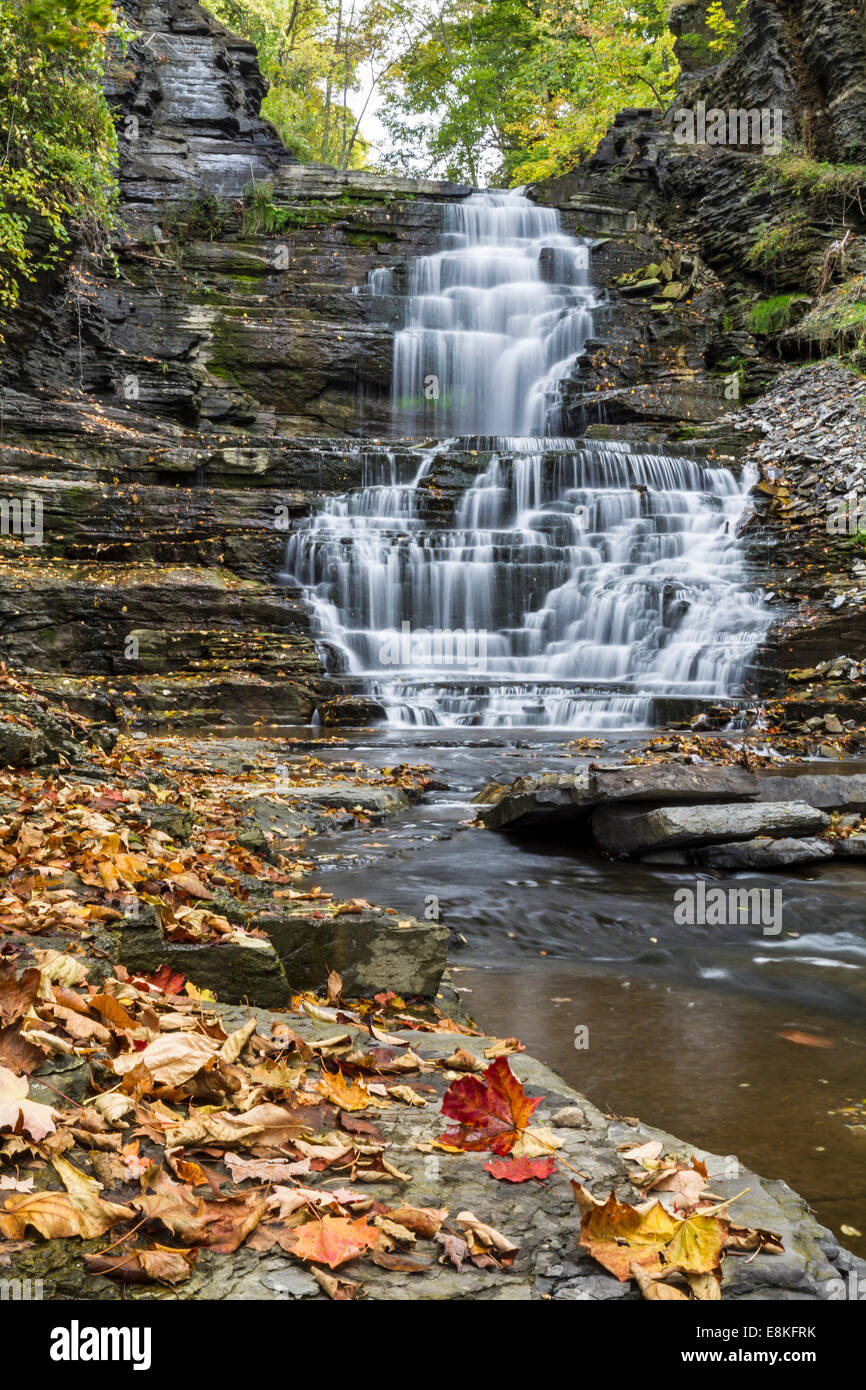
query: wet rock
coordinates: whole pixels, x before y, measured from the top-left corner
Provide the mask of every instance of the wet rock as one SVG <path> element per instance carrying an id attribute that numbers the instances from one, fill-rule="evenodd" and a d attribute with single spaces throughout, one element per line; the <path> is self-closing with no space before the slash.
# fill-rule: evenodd
<path id="1" fill-rule="evenodd" d="M 601 849 L 615 856 L 638 856 L 653 850 L 714 844 L 749 839 L 764 835 L 776 838 L 810 833 L 826 828 L 831 821 L 823 812 L 803 803 L 788 802 L 646 809 L 612 806 L 597 807 L 592 816 L 593 837 Z"/>
<path id="2" fill-rule="evenodd" d="M 386 718 L 386 710 L 380 702 L 363 696 L 347 696 L 325 702 L 318 710 L 324 725 L 359 726 L 375 723 Z"/>
<path id="3" fill-rule="evenodd" d="M 699 849 L 692 852 L 690 856 L 695 862 L 706 868 L 724 870 L 757 869 L 772 869 L 817 862 L 833 857 L 834 849 L 828 841 L 815 838 L 803 839 L 759 837 L 748 841 Z"/>
<path id="4" fill-rule="evenodd" d="M 314 911 L 276 916 L 268 914 L 255 918 L 252 924 L 268 934 L 293 989 L 322 989 L 331 970 L 335 970 L 341 975 L 345 995 L 369 997 L 389 989 L 402 996 L 435 996 L 446 964 L 449 932 L 444 924 L 400 917 L 377 909 L 344 912 L 329 916 Z"/>

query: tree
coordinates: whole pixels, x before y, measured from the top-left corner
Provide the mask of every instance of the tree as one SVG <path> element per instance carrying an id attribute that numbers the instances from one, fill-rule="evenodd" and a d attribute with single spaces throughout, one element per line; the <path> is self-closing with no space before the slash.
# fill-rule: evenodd
<path id="1" fill-rule="evenodd" d="M 75 233 L 95 246 L 103 243 L 111 219 L 116 151 L 114 127 L 101 86 L 109 35 L 118 29 L 109 0 L 0 0 L 0 308 L 11 309 L 18 303 L 23 282 L 35 280 L 39 272 L 56 264 Z"/>
<path id="2" fill-rule="evenodd" d="M 388 105 L 383 120 L 394 144 L 388 165 L 470 180 L 517 184 L 565 170 L 593 149 L 617 110 L 631 104 L 664 106 L 672 95 L 678 73 L 664 0 L 467 0 L 440 0 L 427 39 L 404 53 L 387 80 Z"/>

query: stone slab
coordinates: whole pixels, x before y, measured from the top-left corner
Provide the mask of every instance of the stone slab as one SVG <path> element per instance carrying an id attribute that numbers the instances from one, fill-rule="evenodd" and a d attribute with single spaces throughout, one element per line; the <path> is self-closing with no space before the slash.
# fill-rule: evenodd
<path id="1" fill-rule="evenodd" d="M 833 857 L 834 849 L 828 841 L 816 838 L 801 839 L 760 837 L 747 841 L 706 847 L 691 852 L 690 859 L 706 868 L 724 870 L 759 869 L 773 869 L 818 862 Z"/>
<path id="2" fill-rule="evenodd" d="M 804 803 L 786 802 L 655 808 L 649 809 L 639 806 L 600 806 L 593 812 L 592 829 L 596 843 L 604 851 L 618 857 L 638 856 L 655 850 L 724 843 L 764 836 L 775 838 L 809 835 L 826 828 L 830 822 L 824 813 Z"/>
<path id="3" fill-rule="evenodd" d="M 450 934 L 446 925 L 374 910 L 330 916 L 300 915 L 262 915 L 251 924 L 266 932 L 279 957 L 292 990 L 323 989 L 331 969 L 340 973 L 346 996 L 371 997 L 379 992 L 391 990 L 404 997 L 435 996 L 445 967 Z"/>
<path id="4" fill-rule="evenodd" d="M 841 775 L 831 773 L 785 777 L 771 776 L 758 778 L 758 796 L 760 801 L 769 802 L 788 800 L 801 800 L 822 810 L 855 811 L 866 811 L 866 774 Z"/>

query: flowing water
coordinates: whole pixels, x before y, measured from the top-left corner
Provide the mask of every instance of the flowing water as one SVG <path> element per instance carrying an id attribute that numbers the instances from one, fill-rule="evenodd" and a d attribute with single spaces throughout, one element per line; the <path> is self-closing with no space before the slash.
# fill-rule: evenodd
<path id="1" fill-rule="evenodd" d="M 393 724 L 448 726 L 537 726 L 585 729 L 645 727 L 655 722 L 659 696 L 709 701 L 738 694 L 769 617 L 759 594 L 751 592 L 737 526 L 752 479 L 647 446 L 560 438 L 560 389 L 592 329 L 596 292 L 587 285 L 588 243 L 561 233 L 558 213 L 513 194 L 480 194 L 446 210 L 443 250 L 411 263 L 405 325 L 394 337 L 394 416 L 409 433 L 434 423 L 441 442 L 426 448 L 360 449 L 363 472 L 361 488 L 329 500 L 288 542 L 286 574 L 304 587 L 322 637 L 343 670 L 362 678 Z M 463 493 L 430 514 L 453 457 L 475 476 Z M 391 271 L 374 273 L 373 292 L 393 290 Z"/>
<path id="2" fill-rule="evenodd" d="M 866 1231 L 861 1159 L 865 1121 L 861 1090 L 866 956 L 859 906 L 863 868 L 839 862 L 786 876 L 783 935 L 769 940 L 742 926 L 688 929 L 673 920 L 673 892 L 695 875 L 646 865 L 616 866 L 555 839 L 523 843 L 462 827 L 470 798 L 488 781 L 577 766 L 572 749 L 555 741 L 553 729 L 607 730 L 626 754 L 625 730 L 662 723 L 665 699 L 684 700 L 689 708 L 740 695 L 769 618 L 735 533 L 752 480 L 668 449 L 562 437 L 564 384 L 593 329 L 598 296 L 589 283 L 587 243 L 562 235 L 557 214 L 514 195 L 480 195 L 446 211 L 442 250 L 410 266 L 402 329 L 394 336 L 394 426 L 415 439 L 389 445 L 353 444 L 361 487 L 330 498 L 289 538 L 285 575 L 304 588 L 329 667 L 380 700 L 390 725 L 353 750 L 365 763 L 415 761 L 422 746 L 447 788 L 391 825 L 342 833 L 316 843 L 320 881 L 339 897 L 363 897 L 420 917 L 432 902 L 452 930 L 451 962 L 470 1009 L 487 1030 L 516 1034 L 598 1103 L 667 1127 L 718 1152 L 732 1152 L 802 1191 L 836 1230 L 851 1221 Z M 401 276 L 378 270 L 370 291 L 392 297 Z M 589 1027 L 590 1051 L 575 1050 L 576 1025 Z M 775 888 L 773 877 L 745 875 L 737 883 Z M 322 758 L 346 756 L 323 741 Z"/>

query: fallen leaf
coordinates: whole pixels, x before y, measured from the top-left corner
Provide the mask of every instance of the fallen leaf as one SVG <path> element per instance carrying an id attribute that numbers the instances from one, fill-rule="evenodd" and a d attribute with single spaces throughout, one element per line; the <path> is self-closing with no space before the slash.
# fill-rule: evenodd
<path id="1" fill-rule="evenodd" d="M 511 1182 L 523 1182 L 531 1180 L 543 1181 L 554 1172 L 556 1165 L 554 1158 L 528 1158 L 524 1157 L 494 1160 L 482 1165 L 494 1178 Z"/>
<path id="2" fill-rule="evenodd" d="M 293 1231 L 290 1248 L 297 1258 L 319 1264 L 323 1264 L 332 1269 L 358 1256 L 362 1251 L 374 1248 L 379 1238 L 378 1229 L 368 1223 L 366 1217 L 360 1217 L 354 1220 L 344 1217 L 325 1216 L 320 1219 L 313 1219 Z"/>
<path id="3" fill-rule="evenodd" d="M 442 1142 L 471 1151 L 490 1149 L 500 1155 L 509 1154 L 540 1102 L 540 1098 L 529 1098 L 520 1082 L 511 1070 L 506 1057 L 499 1057 L 485 1071 L 482 1078 L 467 1076 L 451 1083 L 442 1101 L 442 1114 L 459 1122 L 458 1127 L 448 1130 L 441 1138 Z"/>

